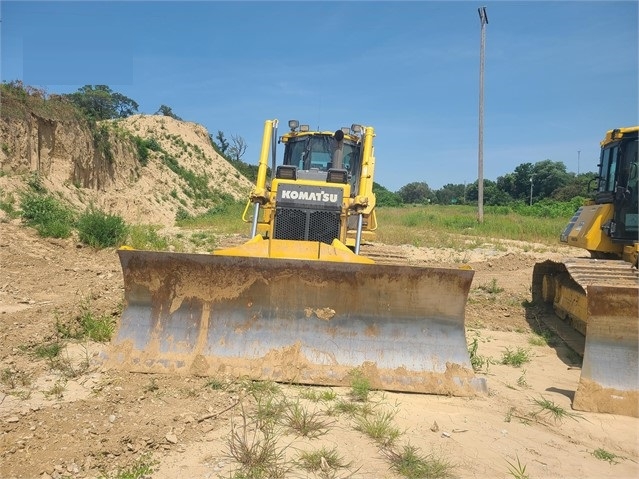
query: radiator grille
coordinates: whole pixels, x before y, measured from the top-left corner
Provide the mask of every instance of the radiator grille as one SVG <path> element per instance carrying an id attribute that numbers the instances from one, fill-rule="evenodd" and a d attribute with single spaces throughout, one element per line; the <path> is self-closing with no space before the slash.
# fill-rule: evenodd
<path id="1" fill-rule="evenodd" d="M 274 239 L 301 240 L 318 241 L 330 244 L 335 238 L 339 238 L 340 226 L 340 216 L 339 212 L 309 210 L 305 209 L 277 208 L 274 227 Z"/>

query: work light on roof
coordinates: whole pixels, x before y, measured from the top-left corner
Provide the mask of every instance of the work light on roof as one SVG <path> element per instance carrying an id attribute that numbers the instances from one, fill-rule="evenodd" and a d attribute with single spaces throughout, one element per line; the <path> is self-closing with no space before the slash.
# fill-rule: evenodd
<path id="1" fill-rule="evenodd" d="M 351 127 L 352 132 L 356 134 L 360 134 L 362 131 L 362 126 L 358 124 L 352 124 Z"/>
<path id="2" fill-rule="evenodd" d="M 291 131 L 295 131 L 299 126 L 299 121 L 297 120 L 289 120 L 288 125 L 291 130 Z"/>
<path id="3" fill-rule="evenodd" d="M 309 125 L 301 125 L 300 127 L 300 131 L 302 132 L 306 132 L 310 131 L 310 129 Z"/>

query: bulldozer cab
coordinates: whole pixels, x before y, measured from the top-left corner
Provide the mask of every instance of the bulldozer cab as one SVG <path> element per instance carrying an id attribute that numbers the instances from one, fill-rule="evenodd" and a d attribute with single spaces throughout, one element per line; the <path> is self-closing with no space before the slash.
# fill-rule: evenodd
<path id="1" fill-rule="evenodd" d="M 314 133 L 308 135 L 287 139 L 283 161 L 284 165 L 294 166 L 298 171 L 297 178 L 314 179 L 313 176 L 317 176 L 323 180 L 326 176 L 326 172 L 331 169 L 343 169 L 347 171 L 349 185 L 352 197 L 358 192 L 359 176 L 361 169 L 361 143 L 358 138 L 350 138 L 346 137 L 340 142 L 333 133 Z"/>
<path id="2" fill-rule="evenodd" d="M 617 129 L 609 131 L 602 145 L 599 167 L 598 185 L 595 200 L 595 204 L 613 204 L 614 216 L 609 223 L 604 226 L 609 237 L 614 241 L 631 244 L 638 241 L 639 231 L 638 151 L 638 127 Z"/>

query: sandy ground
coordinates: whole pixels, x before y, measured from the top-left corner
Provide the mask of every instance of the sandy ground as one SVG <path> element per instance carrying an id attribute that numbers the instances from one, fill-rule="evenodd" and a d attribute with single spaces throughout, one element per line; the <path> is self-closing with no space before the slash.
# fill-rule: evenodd
<path id="1" fill-rule="evenodd" d="M 97 477 L 104 473 L 130 468 L 138 460 L 154 463 L 151 478 L 229 478 L 238 467 L 227 454 L 231 430 L 241 424 L 241 405 L 252 408 L 242 382 L 224 383 L 224 389 L 212 389 L 209 378 L 135 374 L 103 368 L 99 355 L 109 345 L 71 340 L 56 361 L 39 358 L 33 353 L 38 346 L 56 341 L 56 324 L 66 324 L 86 312 L 119 318 L 124 296 L 120 268 L 114 249 L 96 251 L 69 240 L 44 239 L 14 223 L 1 223 L 0 228 L 0 466 L 0 478 Z M 638 418 L 572 411 L 571 402 L 580 377 L 579 357 L 560 342 L 543 345 L 532 345 L 533 332 L 548 314 L 529 305 L 532 268 L 536 261 L 568 255 L 569 251 L 514 243 L 507 249 L 486 246 L 463 255 L 476 272 L 466 310 L 467 343 L 477 342 L 477 354 L 492 362 L 478 374 L 487 380 L 488 393 L 469 398 L 383 392 L 372 392 L 369 402 L 375 410 L 394 413 L 393 425 L 402 432 L 396 441 L 398 447 L 409 444 L 451 463 L 452 478 L 500 478 L 517 477 L 508 470 L 519 461 L 529 478 L 635 478 L 639 476 Z M 355 428 L 354 420 L 346 415 L 324 416 L 340 399 L 349 401 L 349 388 L 332 388 L 337 398 L 316 402 L 310 401 L 307 387 L 281 384 L 281 392 L 290 400 L 296 398 L 331 422 L 331 427 L 320 438 L 308 439 L 284 431 L 278 443 L 287 462 L 292 463 L 302 451 L 320 447 L 335 448 L 349 466 L 325 477 L 398 478 L 377 443 Z M 415 264 L 443 265 L 450 261 L 451 252 L 424 248 L 378 246 L 378 252 L 402 255 Z M 518 368 L 499 364 L 505 350 L 525 349 L 532 360 Z M 547 400 L 568 414 L 557 419 L 543 411 L 536 401 Z M 295 468 L 285 477 L 323 477 Z M 608 453 L 609 461 L 595 456 L 595 451 Z"/>

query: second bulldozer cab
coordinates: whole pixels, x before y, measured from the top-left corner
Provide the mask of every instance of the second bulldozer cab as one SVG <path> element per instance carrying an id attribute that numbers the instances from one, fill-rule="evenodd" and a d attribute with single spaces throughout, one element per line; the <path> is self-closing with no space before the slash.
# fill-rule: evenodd
<path id="1" fill-rule="evenodd" d="M 636 265 L 639 249 L 639 199 L 638 176 L 638 126 L 626 128 L 620 128 L 608 131 L 601 143 L 601 152 L 598 175 L 595 179 L 597 185 L 594 200 L 579 208 L 560 236 L 560 240 L 570 245 L 588 250 L 593 258 L 607 258 L 622 259 Z"/>
<path id="2" fill-rule="evenodd" d="M 596 204 L 612 204 L 614 212 L 611 218 L 603 226 L 607 235 L 614 241 L 631 244 L 638 240 L 639 230 L 639 221 L 638 160 L 638 127 L 632 128 L 622 128 L 608 131 L 606 137 L 601 144 L 602 148 L 599 166 L 598 186 L 595 199 Z"/>
<path id="3" fill-rule="evenodd" d="M 332 131 L 311 131 L 308 125 L 302 125 L 296 120 L 288 121 L 289 131 L 277 138 L 277 120 L 266 120 L 256 185 L 245 210 L 244 218 L 247 222 L 249 209 L 253 204 L 253 229 L 250 236 L 260 235 L 266 239 L 317 242 L 333 246 L 336 241 L 358 253 L 361 242 L 372 240 L 377 226 L 375 214 L 375 196 L 372 190 L 375 164 L 373 145 L 374 128 L 355 124 Z M 277 157 L 277 144 L 284 145 L 283 155 L 279 161 Z M 269 155 L 271 159 L 271 177 L 267 179 L 267 167 Z"/>

